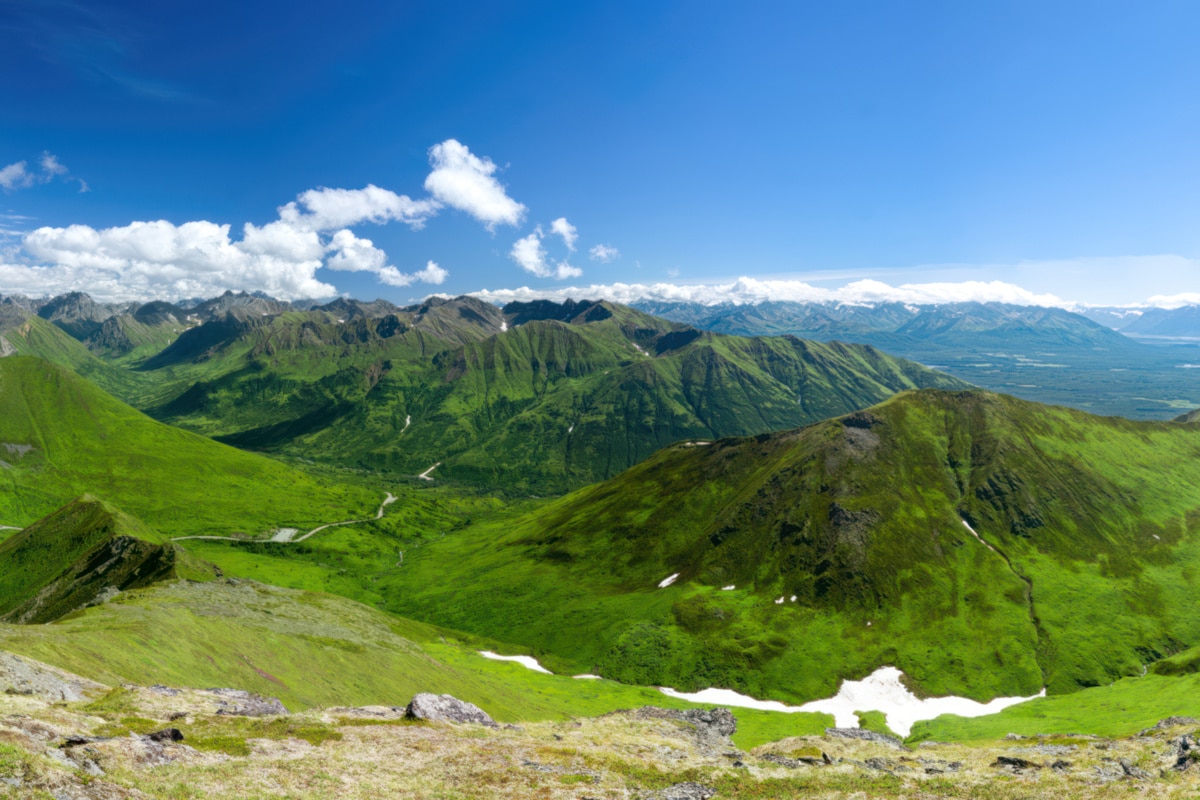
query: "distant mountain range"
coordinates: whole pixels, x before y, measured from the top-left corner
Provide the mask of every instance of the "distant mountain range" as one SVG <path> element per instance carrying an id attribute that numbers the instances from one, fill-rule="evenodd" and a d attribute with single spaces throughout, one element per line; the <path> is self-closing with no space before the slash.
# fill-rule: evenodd
<path id="1" fill-rule="evenodd" d="M 607 302 L 513 303 L 502 309 L 474 298 L 432 299 L 411 307 L 343 299 L 304 310 L 252 295 L 228 294 L 184 309 L 159 303 L 109 309 L 114 315 L 100 321 L 100 307 L 82 294 L 58 298 L 35 309 L 9 302 L 0 332 L 8 350 L 41 357 L 77 372 L 155 418 L 241 447 L 397 474 L 444 478 L 520 491 L 558 492 L 616 474 L 662 447 L 681 440 L 755 434 L 802 425 L 869 405 L 909 388 L 964 388 L 958 379 L 863 345 L 812 342 L 791 337 L 744 337 L 704 331 Z"/>
<path id="2" fill-rule="evenodd" d="M 1068 405 L 1101 414 L 1117 414 L 1134 418 L 1171 418 L 1184 408 L 1200 404 L 1200 394 L 1188 371 L 1200 361 L 1200 346 L 1188 342 L 1185 332 L 1193 318 L 1200 332 L 1200 313 L 1193 307 L 1168 312 L 1161 310 L 1094 309 L 1086 315 L 1057 308 L 973 302 L 925 306 L 884 303 L 870 305 L 782 302 L 768 302 L 752 305 L 641 302 L 634 305 L 643 311 L 710 330 L 743 335 L 791 334 L 821 341 L 837 340 L 867 343 L 891 353 L 937 367 L 973 384 L 1045 403 Z M 1150 347 L 1151 342 L 1175 347 Z"/>

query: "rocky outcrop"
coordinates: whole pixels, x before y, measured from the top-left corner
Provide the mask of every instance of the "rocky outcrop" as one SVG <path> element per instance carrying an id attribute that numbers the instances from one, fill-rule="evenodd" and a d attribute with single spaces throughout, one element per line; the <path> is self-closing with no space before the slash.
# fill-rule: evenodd
<path id="1" fill-rule="evenodd" d="M 77 702 L 106 689 L 103 685 L 44 664 L 11 653 L 0 651 L 0 691 L 6 694 L 28 696 L 51 702 Z"/>
<path id="2" fill-rule="evenodd" d="M 708 800 L 717 796 L 716 789 L 691 781 L 675 784 L 667 788 L 642 796 L 647 800 Z"/>
<path id="3" fill-rule="evenodd" d="M 826 728 L 825 735 L 830 737 L 861 740 L 891 745 L 895 747 L 903 747 L 902 741 L 895 737 L 859 728 Z"/>
<path id="4" fill-rule="evenodd" d="M 405 712 L 406 718 L 433 722 L 468 723 L 480 724 L 490 727 L 498 727 L 494 720 L 485 712 L 473 704 L 446 694 L 438 695 L 427 693 L 419 693 L 413 697 Z"/>
<path id="5" fill-rule="evenodd" d="M 247 691 L 227 688 L 208 689 L 210 694 L 218 695 L 216 714 L 221 715 L 230 715 L 255 717 L 279 715 L 286 715 L 290 713 L 278 698 L 264 697 Z"/>

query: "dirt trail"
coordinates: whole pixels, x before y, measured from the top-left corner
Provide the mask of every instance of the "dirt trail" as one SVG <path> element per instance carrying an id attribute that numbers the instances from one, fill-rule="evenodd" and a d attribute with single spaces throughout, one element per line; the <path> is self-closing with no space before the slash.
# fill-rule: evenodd
<path id="1" fill-rule="evenodd" d="M 297 529 L 287 528 L 281 528 L 268 539 L 250 539 L 238 537 L 201 535 L 174 537 L 172 541 L 197 539 L 202 540 L 247 541 L 269 541 L 281 543 L 294 543 L 302 541 L 315 534 L 328 528 L 361 523 L 382 518 L 386 507 L 397 500 L 389 491 L 373 518 L 350 520 L 326 524 L 317 527 L 296 538 Z"/>

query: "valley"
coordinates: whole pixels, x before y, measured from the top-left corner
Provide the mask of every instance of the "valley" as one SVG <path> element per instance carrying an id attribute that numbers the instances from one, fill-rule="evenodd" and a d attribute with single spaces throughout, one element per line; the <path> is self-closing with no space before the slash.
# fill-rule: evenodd
<path id="1" fill-rule="evenodd" d="M 943 785 L 957 797 L 1006 774 L 1021 785 L 1049 763 L 997 771 L 999 752 L 1071 744 L 997 744 L 1006 736 L 1080 737 L 1149 764 L 1169 751 L 1127 739 L 1167 718 L 1200 715 L 1195 689 L 1200 615 L 1189 600 L 1200 588 L 1200 430 L 1192 414 L 1168 422 L 1102 417 L 989 392 L 869 346 L 707 332 L 610 303 L 528 303 L 496 308 L 465 297 L 406 308 L 346 301 L 304 311 L 247 295 L 227 295 L 203 309 L 133 309 L 84 325 L 63 309 L 104 315 L 76 297 L 45 319 L 24 306 L 2 335 L 12 354 L 0 359 L 0 648 L 105 686 L 234 687 L 278 700 L 304 722 L 227 749 L 221 769 L 265 769 L 273 744 L 322 731 L 302 759 L 341 753 L 346 714 L 379 718 L 380 734 L 408 736 L 397 720 L 353 707 L 398 707 L 418 692 L 448 693 L 522 729 L 507 746 L 526 748 L 525 732 L 601 725 L 609 758 L 623 735 L 659 736 L 614 713 L 649 706 L 674 715 L 718 705 L 732 709 L 738 726 L 720 759 L 700 747 L 684 772 L 631 751 L 619 775 L 587 766 L 591 783 L 646 794 L 697 778 L 732 798 L 779 790 L 906 792 L 932 741 L 970 765 Z M 1084 771 L 1060 770 L 1058 790 L 1093 796 L 1151 771 L 1116 772 L 1088 755 Z M 143 787 L 148 775 L 109 745 L 93 749 L 107 776 Z M 165 335 L 128 348 L 94 336 L 128 317 Z M 201 744 L 169 755 L 183 775 L 200 767 L 215 720 L 183 733 Z M 1191 786 L 1192 772 L 1163 763 L 1153 786 Z M 831 755 L 830 770 L 797 777 L 807 747 Z M 149 724 L 130 706 L 105 723 L 141 735 Z M 837 729 L 895 737 L 845 746 Z M 437 727 L 441 749 L 464 734 Z M 22 761 L 25 776 L 52 774 Z M 72 717 L 71 731 L 95 725 Z"/>

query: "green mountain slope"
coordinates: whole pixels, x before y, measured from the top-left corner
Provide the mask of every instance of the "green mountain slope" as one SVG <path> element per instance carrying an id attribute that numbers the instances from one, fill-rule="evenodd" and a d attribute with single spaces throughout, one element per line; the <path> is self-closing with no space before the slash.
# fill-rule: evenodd
<path id="1" fill-rule="evenodd" d="M 291 711 L 321 706 L 405 705 L 416 692 L 448 693 L 479 705 L 499 720 L 515 722 L 597 715 L 618 709 L 654 705 L 672 708 L 697 707 L 649 688 L 535 673 L 516 664 L 485 660 L 475 649 L 495 645 L 385 614 L 345 599 L 319 593 L 282 589 L 248 581 L 176 582 L 124 593 L 119 600 L 93 607 L 49 625 L 0 625 L 0 649 L 25 655 L 111 685 L 130 683 L 197 687 L 230 686 L 280 698 Z M 738 712 L 738 743 L 749 747 L 773 738 L 819 733 L 831 718 L 818 714 L 781 714 L 746 710 Z"/>
<path id="2" fill-rule="evenodd" d="M 411 326 L 394 315 L 333 320 L 328 312 L 293 312 L 270 320 L 246 319 L 217 332 L 213 322 L 189 332 L 146 365 L 195 378 L 199 364 L 223 364 L 221 376 L 197 380 L 187 390 L 150 411 L 155 417 L 246 448 L 276 451 L 413 476 L 439 462 L 437 477 L 526 491 L 558 491 L 615 474 L 668 444 L 683 439 L 750 434 L 799 425 L 869 405 L 907 388 L 963 386 L 947 376 L 867 347 L 807 342 L 791 338 L 747 339 L 702 332 L 608 303 L 512 304 L 503 312 L 463 298 L 437 305 Z M 185 348 L 200 360 L 179 359 Z"/>
<path id="3" fill-rule="evenodd" d="M 135 519 L 93 497 L 85 495 L 7 539 L 0 547 L 0 618 L 12 623 L 46 623 L 120 592 L 179 577 L 203 578 L 213 576 L 213 571 Z"/>
<path id="4" fill-rule="evenodd" d="M 85 492 L 106 498 L 168 535 L 245 532 L 256 534 L 277 526 L 311 527 L 323 523 L 363 517 L 374 510 L 380 498 L 368 490 L 319 480 L 261 456 L 246 453 L 153 420 L 117 400 L 70 371 L 35 358 L 12 356 L 0 359 L 0 525 L 25 526 Z"/>
<path id="5" fill-rule="evenodd" d="M 400 573 L 376 585 L 396 612 L 530 647 L 577 668 L 635 682 L 693 687 L 715 685 L 796 702 L 831 693 L 840 677 L 860 678 L 884 663 L 899 666 L 922 691 L 979 697 L 1072 691 L 1141 673 L 1144 665 L 1200 641 L 1200 479 L 1200 426 L 1103 418 L 985 393 L 906 393 L 871 409 L 797 431 L 667 449 L 611 480 L 583 489 L 519 519 L 479 523 L 411 550 Z"/>

